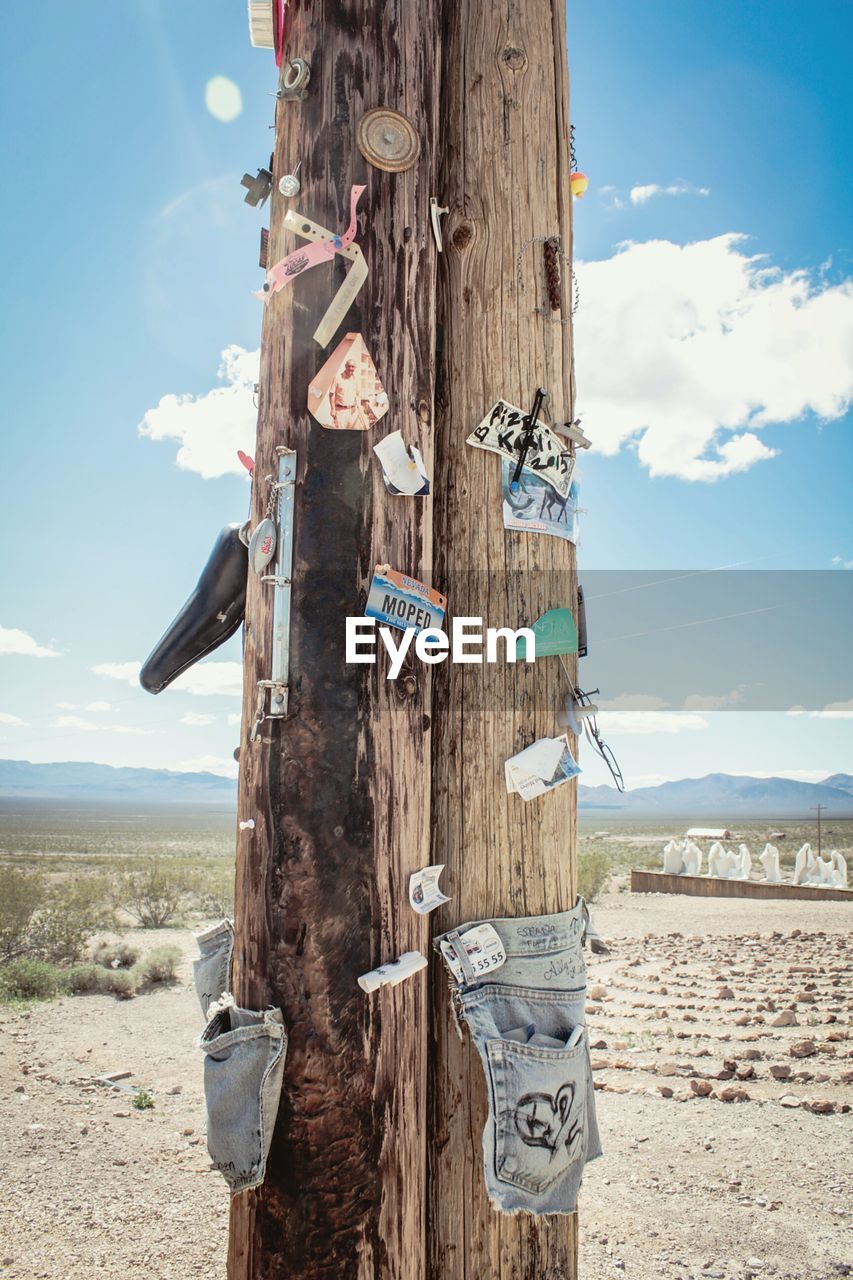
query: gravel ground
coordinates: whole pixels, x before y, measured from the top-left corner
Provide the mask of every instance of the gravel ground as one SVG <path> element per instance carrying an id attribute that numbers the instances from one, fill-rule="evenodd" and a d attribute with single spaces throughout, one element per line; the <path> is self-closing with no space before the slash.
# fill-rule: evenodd
<path id="1" fill-rule="evenodd" d="M 610 955 L 590 958 L 590 1028 L 604 1156 L 587 1170 L 581 1203 L 581 1280 L 745 1280 L 830 1280 L 853 1273 L 851 1119 L 853 1064 L 848 1036 L 853 909 L 848 905 L 695 899 L 619 892 L 607 895 L 594 913 L 599 931 L 612 942 Z M 98 996 L 67 999 L 22 1010 L 0 1008 L 0 1141 L 5 1159 L 0 1215 L 1 1280 L 179 1280 L 196 1275 L 223 1278 L 229 1195 L 218 1174 L 210 1172 L 205 1145 L 200 1053 L 194 1046 L 201 1020 L 189 980 L 195 945 L 189 932 L 171 931 L 143 934 L 145 950 L 167 942 L 181 946 L 185 959 L 178 985 L 124 1001 Z M 156 1098 L 153 1111 L 135 1111 L 128 1093 L 95 1083 L 95 1076 L 124 1069 Z"/>

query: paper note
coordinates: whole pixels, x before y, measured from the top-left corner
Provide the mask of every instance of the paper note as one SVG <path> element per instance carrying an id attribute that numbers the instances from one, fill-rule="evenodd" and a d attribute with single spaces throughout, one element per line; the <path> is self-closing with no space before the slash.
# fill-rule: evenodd
<path id="1" fill-rule="evenodd" d="M 450 901 L 449 897 L 442 892 L 438 883 L 444 864 L 426 867 L 412 874 L 409 883 L 409 893 L 410 905 L 418 914 L 425 915 L 444 903 Z"/>
<path id="2" fill-rule="evenodd" d="M 383 470 L 383 478 L 387 489 L 392 495 L 419 496 L 427 496 L 430 491 L 430 484 L 421 453 L 415 445 L 407 447 L 403 439 L 402 434 L 399 430 L 390 434 L 374 446 L 374 451 L 379 459 Z"/>
<path id="3" fill-rule="evenodd" d="M 413 578 L 395 571 L 386 565 L 376 565 L 365 609 L 365 616 L 374 617 L 386 624 L 404 630 L 411 627 L 417 632 L 428 629 L 440 628 L 444 618 L 447 601 L 445 596 Z"/>
<path id="4" fill-rule="evenodd" d="M 522 410 L 500 399 L 467 438 L 467 444 L 498 454 L 516 465 L 523 450 L 529 423 L 529 415 Z M 544 424 L 538 421 L 532 432 L 522 472 L 526 469 L 542 478 L 564 498 L 568 498 L 575 461 L 565 443 Z"/>
<path id="5" fill-rule="evenodd" d="M 389 401 L 362 335 L 350 332 L 338 345 L 309 385 L 308 408 L 314 418 L 325 428 L 340 430 L 368 430 L 388 411 Z"/>
<path id="6" fill-rule="evenodd" d="M 505 762 L 506 787 L 509 793 L 517 792 L 526 801 L 546 793 L 580 773 L 581 769 L 572 756 L 565 738 L 541 739 Z"/>

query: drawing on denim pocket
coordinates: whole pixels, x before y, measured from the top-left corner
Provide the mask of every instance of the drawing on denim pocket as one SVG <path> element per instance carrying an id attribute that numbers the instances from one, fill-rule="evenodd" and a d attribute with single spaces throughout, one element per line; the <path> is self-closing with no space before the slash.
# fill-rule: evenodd
<path id="1" fill-rule="evenodd" d="M 565 1146 L 570 1159 L 582 1136 L 581 1114 L 577 1109 L 573 1115 L 573 1105 L 575 1094 L 575 1085 L 567 1081 L 554 1096 L 538 1092 L 525 1094 L 519 1099 L 514 1112 L 515 1125 L 522 1140 L 527 1146 L 546 1148 L 554 1159 L 561 1148 Z"/>

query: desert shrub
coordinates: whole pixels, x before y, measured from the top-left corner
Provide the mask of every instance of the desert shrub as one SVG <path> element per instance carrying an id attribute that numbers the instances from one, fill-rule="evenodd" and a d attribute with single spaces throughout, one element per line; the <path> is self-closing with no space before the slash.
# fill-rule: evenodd
<path id="1" fill-rule="evenodd" d="M 63 973 L 63 979 L 68 990 L 74 995 L 98 993 L 102 992 L 106 989 L 104 984 L 105 974 L 103 969 L 95 964 L 83 964 L 72 967 Z"/>
<path id="2" fill-rule="evenodd" d="M 4 867 L 0 880 L 0 961 L 12 959 L 26 952 L 28 933 L 35 914 L 44 901 L 46 892 L 44 880 L 40 875 Z"/>
<path id="3" fill-rule="evenodd" d="M 199 877 L 198 896 L 199 910 L 207 917 L 232 917 L 234 910 L 235 886 L 235 868 L 232 861 L 223 866 L 219 865 L 213 867 L 207 865 Z"/>
<path id="4" fill-rule="evenodd" d="M 606 886 L 610 879 L 611 865 L 609 856 L 600 849 L 578 853 L 578 874 L 579 892 L 587 902 L 593 902 Z"/>
<path id="5" fill-rule="evenodd" d="M 137 1110 L 152 1110 L 155 1106 L 155 1101 L 151 1094 L 147 1091 L 140 1088 L 135 1094 L 131 1103 L 132 1107 Z"/>
<path id="6" fill-rule="evenodd" d="M 116 897 L 117 903 L 144 927 L 158 928 L 169 924 L 187 904 L 198 887 L 198 876 L 196 872 L 156 858 L 152 858 L 127 870 L 120 879 Z"/>
<path id="7" fill-rule="evenodd" d="M 140 951 L 125 939 L 116 941 L 103 940 L 98 942 L 93 950 L 93 959 L 95 964 L 112 969 L 131 969 L 139 959 Z"/>
<path id="8" fill-rule="evenodd" d="M 59 994 L 62 989 L 64 975 L 53 965 L 39 960 L 21 957 L 0 966 L 0 997 L 7 1000 L 50 999 Z"/>
<path id="9" fill-rule="evenodd" d="M 130 999 L 136 994 L 137 978 L 134 970 L 110 969 L 102 969 L 103 977 L 101 991 L 113 994 L 118 998 Z"/>
<path id="10" fill-rule="evenodd" d="M 152 984 L 173 982 L 177 974 L 177 968 L 182 958 L 182 952 L 175 946 L 164 946 L 155 949 L 146 955 L 135 971 L 142 980 Z"/>
<path id="11" fill-rule="evenodd" d="M 89 937 L 109 921 L 111 914 L 107 901 L 109 895 L 107 882 L 101 877 L 76 878 L 51 885 L 39 874 L 9 869 L 0 878 L 0 960 L 24 956 L 53 963 L 72 961 L 79 957 Z"/>
<path id="12" fill-rule="evenodd" d="M 112 913 L 108 902 L 109 884 L 103 877 L 91 876 L 60 882 L 51 888 L 43 905 L 35 914 L 30 923 L 27 939 L 27 953 L 54 963 L 69 962 L 79 958 L 91 936 L 111 922 Z"/>

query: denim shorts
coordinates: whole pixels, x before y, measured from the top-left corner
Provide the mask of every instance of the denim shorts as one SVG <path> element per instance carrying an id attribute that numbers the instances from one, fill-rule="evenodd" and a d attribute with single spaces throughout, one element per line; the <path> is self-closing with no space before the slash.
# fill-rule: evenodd
<path id="1" fill-rule="evenodd" d="M 207 1138 L 209 1154 L 214 1165 L 224 1177 L 233 1193 L 256 1187 L 263 1181 L 279 1103 L 288 1039 L 280 1010 L 272 1008 L 258 1012 L 237 1008 L 227 996 L 213 1013 L 198 1043 L 204 1053 L 204 1087 L 207 1112 Z"/>
<path id="2" fill-rule="evenodd" d="M 463 978 L 453 977 L 453 1001 L 458 1014 L 466 1022 L 483 1063 L 487 1087 L 489 1112 L 483 1138 L 485 1175 L 488 1197 L 500 1212 L 562 1215 L 574 1212 L 585 1163 L 601 1154 L 587 1035 L 583 1028 L 586 982 L 582 950 L 588 918 L 582 898 L 571 911 L 551 915 L 469 922 L 434 940 L 439 953 L 447 943 Z M 486 923 L 498 934 L 503 963 L 477 976 L 478 952 L 470 954 L 464 945 L 466 932 Z"/>

